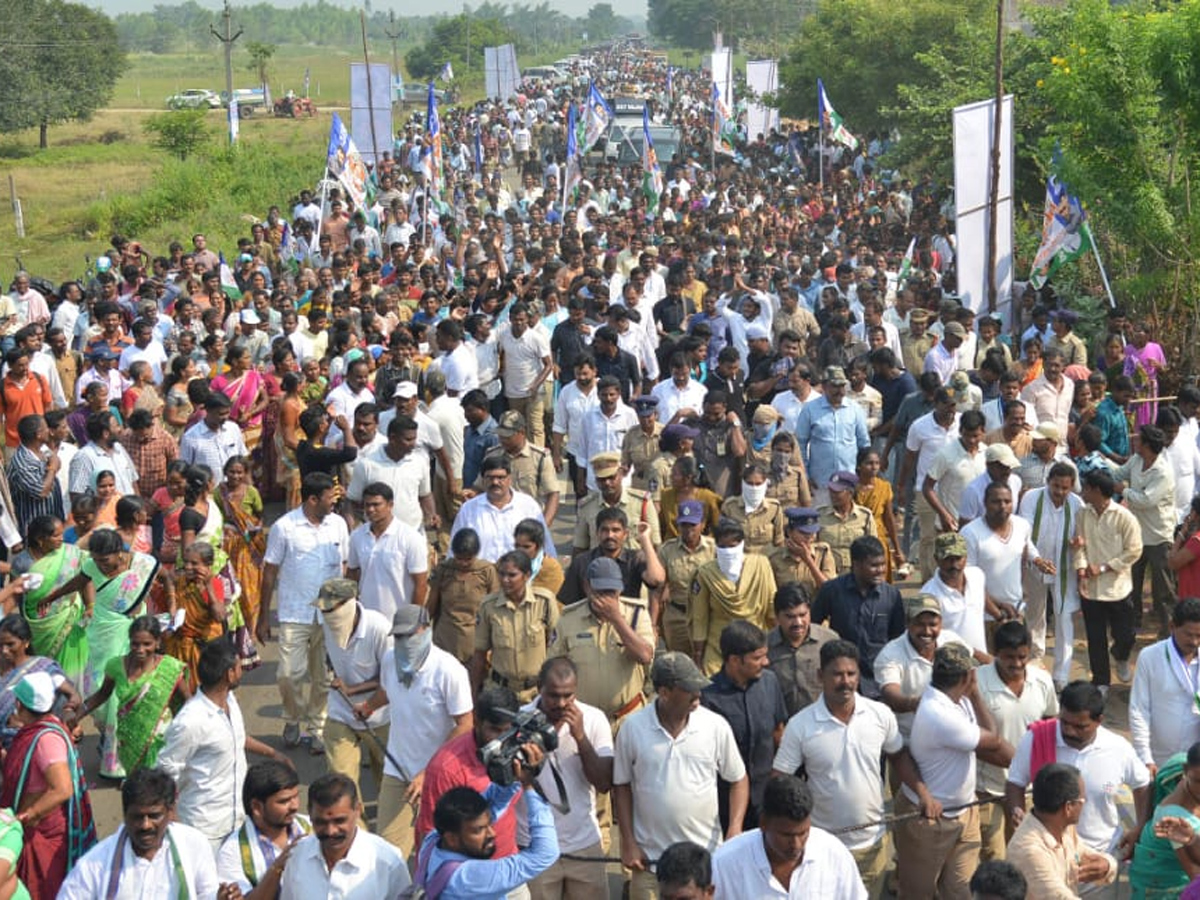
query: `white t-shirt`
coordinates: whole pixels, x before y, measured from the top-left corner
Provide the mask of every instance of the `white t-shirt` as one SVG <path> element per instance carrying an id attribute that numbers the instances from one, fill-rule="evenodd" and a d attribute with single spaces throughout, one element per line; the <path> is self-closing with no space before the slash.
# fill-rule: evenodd
<path id="1" fill-rule="evenodd" d="M 378 680 L 382 656 L 390 647 L 391 619 L 372 609 L 360 605 L 361 616 L 346 648 L 340 648 L 330 638 L 329 631 L 325 631 L 325 651 L 335 673 L 348 689 L 365 682 Z M 340 692 L 331 689 L 329 693 L 328 718 L 355 730 L 364 730 L 364 723 L 356 717 L 350 704 Z M 365 725 L 375 729 L 388 723 L 388 711 L 382 707 L 372 715 Z"/>
<path id="2" fill-rule="evenodd" d="M 440 357 L 442 373 L 445 377 L 447 390 L 455 391 L 460 395 L 479 386 L 479 368 L 477 358 L 474 350 L 464 342 L 447 355 Z"/>
<path id="3" fill-rule="evenodd" d="M 985 471 L 985 450 L 981 445 L 974 454 L 969 454 L 963 446 L 961 440 L 956 439 L 943 446 L 930 466 L 927 475 L 937 482 L 935 491 L 939 499 L 953 517 L 957 517 L 963 492 L 967 485 L 976 477 Z"/>
<path id="4" fill-rule="evenodd" d="M 1031 540 L 1032 525 L 1017 515 L 1012 515 L 1009 520 L 1011 527 L 1008 537 L 1004 538 L 990 528 L 985 520 L 981 518 L 969 523 L 961 532 L 967 543 L 969 566 L 976 566 L 983 571 L 989 596 L 996 600 L 1011 603 L 1020 611 L 1025 604 L 1022 577 L 1023 559 L 1033 560 L 1041 557 Z"/>
<path id="5" fill-rule="evenodd" d="M 1057 716 L 1059 708 L 1058 699 L 1050 673 L 1037 665 L 1027 665 L 1025 675 L 1025 683 L 1019 697 L 1003 681 L 994 663 L 977 669 L 977 679 L 981 694 L 993 717 L 997 733 L 1015 747 L 1021 741 L 1031 724 L 1042 719 Z M 993 795 L 1003 795 L 1009 770 L 981 761 L 978 766 L 978 790 Z"/>
<path id="6" fill-rule="evenodd" d="M 1067 746 L 1063 741 L 1060 724 L 1056 729 L 1054 761 L 1074 766 L 1080 770 L 1084 783 L 1086 801 L 1076 827 L 1080 840 L 1094 851 L 1108 853 L 1118 844 L 1122 833 L 1120 804 L 1123 785 L 1136 789 L 1150 784 L 1149 772 L 1126 739 L 1100 726 L 1092 743 L 1078 750 Z M 1007 780 L 1023 789 L 1031 783 L 1030 773 L 1033 733 L 1028 731 L 1017 745 Z"/>
<path id="7" fill-rule="evenodd" d="M 773 900 L 777 898 L 827 898 L 831 900 L 865 900 L 868 896 L 852 854 L 836 837 L 815 826 L 810 831 L 801 863 L 793 870 L 786 888 L 775 878 L 764 845 L 761 830 L 754 829 L 734 838 L 717 850 L 712 859 L 713 877 L 717 898 L 737 898 L 741 900 Z"/>
<path id="8" fill-rule="evenodd" d="M 923 486 L 925 477 L 940 451 L 949 443 L 957 440 L 959 432 L 959 417 L 957 413 L 950 428 L 944 428 L 935 421 L 932 411 L 920 417 L 913 422 L 908 431 L 905 444 L 907 450 L 917 453 L 915 483 L 918 490 Z"/>
<path id="9" fill-rule="evenodd" d="M 880 761 L 883 755 L 897 753 L 903 745 L 895 714 L 884 704 L 861 696 L 855 697 L 855 708 L 848 724 L 831 715 L 823 694 L 817 700 L 794 715 L 787 724 L 773 763 L 773 769 L 789 774 L 794 773 L 803 765 L 808 773 L 814 804 L 812 814 L 813 825 L 833 831 L 846 826 L 879 821 L 885 812 Z M 883 825 L 839 835 L 840 841 L 853 850 L 874 845 L 883 835 Z"/>
<path id="10" fill-rule="evenodd" d="M 359 569 L 359 598 L 365 607 L 380 612 L 390 625 L 397 609 L 412 602 L 414 575 L 428 571 L 428 553 L 426 540 L 416 529 L 394 517 L 384 533 L 377 537 L 371 532 L 369 523 L 362 524 L 350 535 L 348 569 Z"/>
<path id="11" fill-rule="evenodd" d="M 614 765 L 614 785 L 631 785 L 634 812 L 633 831 L 638 846 L 650 859 L 658 859 L 668 846 L 680 840 L 691 840 L 712 852 L 720 843 L 722 836 L 718 815 L 718 777 L 732 783 L 741 780 L 747 773 L 731 729 L 725 719 L 701 706 L 692 711 L 682 731 L 674 739 L 660 724 L 654 702 L 626 718 L 617 737 Z"/>
<path id="12" fill-rule="evenodd" d="M 932 678 L 932 661 L 921 656 L 908 638 L 908 633 L 904 633 L 885 644 L 876 657 L 874 665 L 874 677 L 880 687 L 893 684 L 898 685 L 902 696 L 909 698 L 922 697 Z M 900 733 L 907 745 L 910 739 L 915 712 L 896 713 Z M 936 641 L 936 646 L 941 647 L 954 643 L 967 645 L 962 636 L 943 626 Z"/>
<path id="13" fill-rule="evenodd" d="M 426 659 L 407 688 L 402 684 L 397 673 L 393 649 L 389 647 L 384 655 L 380 669 L 380 682 L 389 700 L 389 716 L 397 725 L 389 730 L 388 751 L 403 767 L 407 776 L 412 777 L 423 771 L 434 754 L 444 742 L 454 727 L 454 717 L 463 715 L 473 710 L 468 671 L 457 659 L 433 644 Z M 402 779 L 401 774 L 388 758 L 384 766 L 384 776 Z"/>
<path id="14" fill-rule="evenodd" d="M 909 748 L 930 794 L 948 809 L 966 805 L 974 799 L 976 780 L 976 764 L 975 751 L 980 741 L 981 731 L 968 698 L 963 697 L 956 703 L 943 691 L 930 686 L 925 689 L 914 717 Z M 920 802 L 906 784 L 901 786 L 907 798 L 914 803 Z M 942 813 L 952 819 L 962 814 L 963 810 Z"/>
<path id="15" fill-rule="evenodd" d="M 963 490 L 959 502 L 958 514 L 960 519 L 969 521 L 981 518 L 985 512 L 985 504 L 984 499 L 986 491 L 991 479 L 985 468 L 983 472 L 970 481 Z M 1007 483 L 1012 493 L 1014 513 L 1021 495 L 1022 483 L 1018 470 L 1014 470 L 1009 476 Z"/>
<path id="16" fill-rule="evenodd" d="M 960 592 L 946 584 L 937 572 L 921 588 L 921 593 L 928 593 L 938 598 L 941 604 L 943 633 L 948 630 L 960 636 L 963 642 L 976 651 L 988 652 L 985 621 L 986 611 L 986 599 L 985 576 L 978 567 L 967 565 L 965 569 L 965 592 Z"/>
<path id="17" fill-rule="evenodd" d="M 558 729 L 559 747 L 547 756 L 560 769 L 566 796 L 571 804 L 569 813 L 563 814 L 557 808 L 551 807 L 558 835 L 560 853 L 575 853 L 594 846 L 601 841 L 601 830 L 596 814 L 596 791 L 584 774 L 582 760 L 576 742 L 564 722 Z M 582 715 L 584 734 L 598 757 L 611 759 L 614 755 L 614 739 L 607 717 L 599 708 L 577 701 L 576 705 Z M 558 791 L 552 771 L 547 764 L 537 778 L 544 794 L 553 801 L 559 800 Z M 518 845 L 528 846 L 526 822 L 524 818 L 519 818 Z M 522 709 L 533 709 L 539 707 L 536 699 Z"/>
<path id="18" fill-rule="evenodd" d="M 533 383 L 544 367 L 544 361 L 550 357 L 550 348 L 548 339 L 540 332 L 533 328 L 528 328 L 519 338 L 515 337 L 510 330 L 506 329 L 499 336 L 499 346 L 502 356 L 502 379 L 504 383 L 504 393 L 506 397 L 516 399 L 529 397 Z"/>

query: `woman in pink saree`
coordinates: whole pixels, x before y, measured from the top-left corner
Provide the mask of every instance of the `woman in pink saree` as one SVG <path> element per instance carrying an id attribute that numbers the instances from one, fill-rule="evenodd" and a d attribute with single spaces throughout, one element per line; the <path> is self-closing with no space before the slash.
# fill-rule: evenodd
<path id="1" fill-rule="evenodd" d="M 1152 334 L 1151 325 L 1143 321 L 1134 328 L 1131 341 L 1125 347 L 1124 374 L 1132 378 L 1137 392 L 1133 406 L 1133 430 L 1147 424 L 1154 425 L 1157 418 L 1159 388 L 1159 374 L 1167 369 L 1167 362 L 1162 347 L 1150 339 Z"/>
<path id="2" fill-rule="evenodd" d="M 251 364 L 251 355 L 248 347 L 236 341 L 228 346 L 225 357 L 228 370 L 226 374 L 219 375 L 210 382 L 211 389 L 221 392 L 232 401 L 231 419 L 241 428 L 247 449 L 253 451 L 259 444 L 262 434 L 263 414 L 268 402 L 267 393 L 262 375 Z"/>

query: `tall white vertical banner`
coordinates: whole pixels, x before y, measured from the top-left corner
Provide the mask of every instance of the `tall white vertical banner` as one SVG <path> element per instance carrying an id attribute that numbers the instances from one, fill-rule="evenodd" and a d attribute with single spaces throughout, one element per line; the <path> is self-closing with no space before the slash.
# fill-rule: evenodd
<path id="1" fill-rule="evenodd" d="M 230 144 L 236 144 L 239 135 L 240 113 L 236 96 L 231 96 L 227 107 L 228 125 L 228 131 Z"/>
<path id="2" fill-rule="evenodd" d="M 733 90 L 732 51 L 728 48 L 722 48 L 712 51 L 711 60 L 712 76 L 720 91 L 721 98 L 732 114 L 735 109 L 735 100 Z"/>
<path id="3" fill-rule="evenodd" d="M 485 93 L 489 99 L 496 99 L 500 97 L 500 78 L 499 47 L 484 47 Z"/>
<path id="4" fill-rule="evenodd" d="M 996 286 L 997 309 L 1006 327 L 1011 327 L 1011 297 L 1013 277 L 1013 185 L 1014 177 L 1013 96 L 1003 97 L 1001 110 L 1000 163 L 997 215 L 996 271 L 988 272 L 990 205 L 992 178 L 991 153 L 995 131 L 995 99 L 958 107 L 953 112 L 954 170 L 956 225 L 956 255 L 957 289 L 964 305 L 978 312 L 987 309 L 989 277 Z"/>
<path id="5" fill-rule="evenodd" d="M 778 67 L 777 60 L 759 60 L 746 62 L 746 76 L 747 88 L 752 96 L 759 98 L 766 94 L 775 94 L 778 90 Z M 747 107 L 747 137 L 750 142 L 754 142 L 759 134 L 768 135 L 771 130 L 779 127 L 779 112 L 777 108 L 766 106 L 756 99 L 750 102 Z"/>
<path id="6" fill-rule="evenodd" d="M 498 50 L 500 57 L 501 71 L 500 86 L 502 99 L 507 100 L 516 94 L 521 79 L 514 44 L 504 44 Z"/>
<path id="7" fill-rule="evenodd" d="M 392 99 L 392 73 L 389 65 L 385 63 L 372 63 L 370 69 L 370 94 L 368 90 L 367 68 L 365 63 L 351 63 L 351 135 L 363 159 L 372 163 L 381 158 L 384 151 L 390 152 L 393 146 Z"/>

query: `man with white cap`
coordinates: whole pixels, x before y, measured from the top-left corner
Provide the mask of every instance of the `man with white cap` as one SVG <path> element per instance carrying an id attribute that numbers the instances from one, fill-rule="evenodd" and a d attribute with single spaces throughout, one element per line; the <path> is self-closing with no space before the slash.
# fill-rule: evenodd
<path id="1" fill-rule="evenodd" d="M 353 707 L 356 697 L 370 695 L 379 687 L 381 662 L 388 646 L 389 620 L 381 613 L 363 606 L 358 597 L 358 584 L 347 578 L 332 578 L 323 584 L 313 605 L 320 612 L 324 637 L 325 663 L 330 675 L 329 701 L 324 735 L 329 771 L 342 773 L 353 780 L 358 789 L 363 750 L 367 752 L 367 763 L 377 784 L 381 783 L 383 771 L 383 754 L 380 749 L 388 735 L 388 713 L 380 710 L 364 722 L 356 716 Z"/>
<path id="2" fill-rule="evenodd" d="M 1018 471 L 1021 462 L 1008 444 L 990 444 L 984 454 L 985 470 L 966 485 L 962 493 L 958 509 L 959 529 L 963 528 L 984 513 L 984 494 L 989 485 L 994 483 L 1006 484 L 1012 493 L 1014 507 L 1020 497 L 1022 485 Z"/>
<path id="3" fill-rule="evenodd" d="M 246 347 L 250 352 L 252 364 L 256 366 L 265 362 L 271 357 L 271 343 L 267 332 L 259 327 L 263 320 L 253 306 L 248 306 L 237 315 L 237 332 L 234 336 L 239 343 Z"/>
<path id="4" fill-rule="evenodd" d="M 382 658 L 378 683 L 374 692 L 353 708 L 359 720 L 371 721 L 377 711 L 387 706 L 391 720 L 405 725 L 390 731 L 378 802 L 378 830 L 381 835 L 408 856 L 415 847 L 415 822 L 426 765 L 441 745 L 473 729 L 473 710 L 468 671 L 455 657 L 433 644 L 428 612 L 421 606 L 405 606 L 396 612 L 390 630 L 392 641 Z"/>

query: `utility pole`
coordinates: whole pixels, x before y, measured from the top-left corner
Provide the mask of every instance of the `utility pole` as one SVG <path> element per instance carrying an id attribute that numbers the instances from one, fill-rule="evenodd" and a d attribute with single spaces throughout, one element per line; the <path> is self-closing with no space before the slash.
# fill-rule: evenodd
<path id="1" fill-rule="evenodd" d="M 469 8 L 465 2 L 463 8 L 466 21 L 466 49 L 464 59 L 465 68 L 469 73 L 470 55 L 470 13 Z"/>
<path id="2" fill-rule="evenodd" d="M 244 33 L 240 27 L 236 34 L 232 34 L 232 15 L 228 0 L 225 1 L 222 17 L 224 24 L 224 34 L 219 33 L 214 27 L 210 25 L 210 31 L 224 46 L 226 85 L 227 98 L 232 102 L 233 96 L 232 55 L 234 42 Z"/>
<path id="3" fill-rule="evenodd" d="M 391 40 L 392 52 L 392 59 L 393 79 L 400 71 L 398 61 L 397 40 L 404 35 L 404 29 L 402 25 L 398 30 L 395 25 L 395 18 L 394 9 L 389 12 L 389 20 L 392 30 L 385 30 L 386 36 Z"/>

